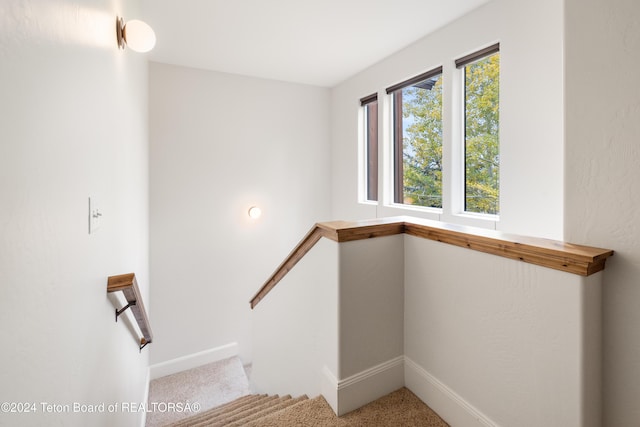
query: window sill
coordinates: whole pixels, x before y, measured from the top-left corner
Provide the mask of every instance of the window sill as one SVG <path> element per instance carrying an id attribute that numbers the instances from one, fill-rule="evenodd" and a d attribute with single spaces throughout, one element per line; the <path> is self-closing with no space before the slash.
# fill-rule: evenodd
<path id="1" fill-rule="evenodd" d="M 378 213 L 378 217 L 385 217 L 402 215 L 406 215 L 430 220 L 441 221 L 443 214 L 443 210 L 438 208 L 431 208 L 393 203 L 391 204 L 381 204 Z"/>
<path id="2" fill-rule="evenodd" d="M 378 212 L 378 216 L 382 217 L 402 215 L 407 215 L 426 219 L 433 220 L 466 226 L 470 226 L 487 229 L 497 229 L 497 225 L 500 219 L 499 215 L 479 214 L 464 212 L 453 214 L 449 213 L 445 213 L 443 209 L 437 208 L 431 208 L 393 203 L 380 205 L 382 209 Z"/>
<path id="3" fill-rule="evenodd" d="M 466 212 L 460 212 L 462 213 L 453 214 L 454 217 L 466 218 L 480 220 L 484 221 L 499 222 L 500 217 L 498 216 L 500 215 L 486 214 Z"/>
<path id="4" fill-rule="evenodd" d="M 474 213 L 465 212 L 453 213 L 455 214 L 443 215 L 442 220 L 445 222 L 488 229 L 497 229 L 497 225 L 499 222 L 499 215 L 494 215 Z"/>
<path id="5" fill-rule="evenodd" d="M 416 213 L 422 213 L 427 214 L 431 216 L 435 215 L 439 216 L 443 214 L 443 208 L 434 208 L 414 205 L 410 205 L 395 203 L 385 205 L 385 207 L 396 210 L 402 210 L 411 212 Z"/>

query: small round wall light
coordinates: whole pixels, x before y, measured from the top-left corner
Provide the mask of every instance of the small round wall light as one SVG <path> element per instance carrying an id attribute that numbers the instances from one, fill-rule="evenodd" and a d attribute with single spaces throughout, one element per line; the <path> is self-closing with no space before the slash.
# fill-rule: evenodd
<path id="1" fill-rule="evenodd" d="M 117 40 L 119 48 L 123 49 L 127 46 L 134 51 L 142 53 L 152 50 L 156 42 L 156 37 L 152 28 L 144 22 L 139 20 L 131 20 L 125 23 L 123 18 L 117 16 L 116 25 Z"/>
<path id="2" fill-rule="evenodd" d="M 262 215 L 262 211 L 259 207 L 255 206 L 253 206 L 249 208 L 248 213 L 249 217 L 253 219 L 258 219 Z"/>

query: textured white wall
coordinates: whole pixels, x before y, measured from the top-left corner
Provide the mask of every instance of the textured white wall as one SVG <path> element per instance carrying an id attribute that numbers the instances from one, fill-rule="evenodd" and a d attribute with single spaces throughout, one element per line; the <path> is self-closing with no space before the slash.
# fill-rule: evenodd
<path id="1" fill-rule="evenodd" d="M 403 235 L 380 238 L 340 243 L 340 279 L 339 296 L 340 308 L 339 343 L 340 353 L 338 379 L 344 379 L 403 354 L 404 269 Z"/>
<path id="2" fill-rule="evenodd" d="M 138 1 L 4 0 L 0 4 L 0 343 L 0 402 L 35 402 L 37 414 L 0 414 L 0 424 L 16 426 L 56 425 L 75 426 L 137 425 L 144 414 L 122 412 L 97 414 L 69 413 L 52 414 L 42 411 L 41 401 L 59 405 L 142 402 L 146 388 L 148 350 L 139 353 L 136 341 L 123 322 L 114 323 L 114 309 L 106 294 L 107 276 L 135 271 L 145 298 L 149 288 L 148 262 L 147 179 L 147 68 L 144 56 L 116 49 L 115 15 L 138 16 Z M 102 226 L 95 235 L 88 235 L 88 196 L 99 197 L 103 214 Z"/>
<path id="3" fill-rule="evenodd" d="M 323 238 L 254 310 L 254 384 L 258 392 L 323 394 L 340 415 L 350 411 L 405 384 L 453 425 L 549 426 L 599 427 L 601 418 L 601 273 L 584 277 L 416 237 L 401 235 L 336 244 Z M 392 362 L 404 356 L 399 372 Z"/>
<path id="4" fill-rule="evenodd" d="M 453 222 L 466 222 L 472 225 L 482 225 L 477 221 L 453 216 L 446 210 L 440 218 L 410 210 L 357 203 L 357 163 L 359 98 L 377 91 L 382 105 L 387 102 L 386 87 L 440 65 L 444 65 L 444 123 L 452 123 L 454 59 L 498 41 L 501 45 L 501 211 L 497 229 L 514 233 L 562 239 L 563 220 L 563 125 L 562 2 L 557 0 L 530 1 L 518 0 L 494 0 L 351 78 L 332 89 L 332 194 L 334 218 L 357 219 L 406 214 Z M 458 142 L 452 128 L 444 127 L 445 167 L 451 169 L 451 145 Z M 382 127 L 380 132 L 390 144 L 389 128 Z M 444 177 L 443 184 L 446 188 L 452 185 L 451 177 Z M 494 223 L 481 224 L 492 229 Z"/>
<path id="5" fill-rule="evenodd" d="M 251 320 L 249 300 L 283 259 L 314 223 L 329 217 L 329 89 L 150 63 L 150 184 L 151 275 L 154 281 L 151 299 L 151 311 L 158 317 L 154 330 L 157 339 L 151 354 L 152 363 L 157 363 L 238 341 L 243 361 L 251 361 Z M 263 209 L 263 216 L 253 223 L 247 215 L 247 209 L 255 203 Z"/>
<path id="6" fill-rule="evenodd" d="M 640 206 L 640 146 L 637 141 L 640 134 L 640 86 L 637 81 L 640 64 L 640 3 L 634 0 L 566 0 L 566 165 L 566 240 L 613 248 L 617 253 L 607 264 L 603 291 L 604 339 L 604 427 L 640 425 L 640 407 L 637 400 L 640 395 L 640 313 L 637 303 L 640 299 L 640 229 L 638 225 L 638 210 Z"/>
<path id="7" fill-rule="evenodd" d="M 600 273 L 587 278 L 411 236 L 405 236 L 405 355 L 483 416 L 491 424 L 502 426 L 549 426 L 598 427 L 600 419 Z M 485 425 L 473 419 L 470 423 L 462 406 L 450 407 L 451 402 L 436 394 L 429 396 L 426 392 L 433 384 L 418 378 L 410 378 L 407 385 L 424 399 L 452 425 Z"/>

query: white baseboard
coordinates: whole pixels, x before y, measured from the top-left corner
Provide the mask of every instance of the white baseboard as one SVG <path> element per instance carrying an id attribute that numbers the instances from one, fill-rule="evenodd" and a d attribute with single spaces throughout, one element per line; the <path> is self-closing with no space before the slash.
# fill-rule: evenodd
<path id="1" fill-rule="evenodd" d="M 405 377 L 404 382 L 406 387 L 419 397 L 423 401 L 443 418 L 449 425 L 457 427 L 500 427 L 476 408 L 409 358 L 404 355 L 404 373 Z"/>
<path id="2" fill-rule="evenodd" d="M 149 366 L 151 380 L 200 366 L 218 361 L 238 355 L 238 343 L 234 342 L 222 346 L 177 358 Z"/>
<path id="3" fill-rule="evenodd" d="M 146 404 L 147 401 L 148 403 L 150 379 L 151 381 L 150 374 L 151 376 L 150 368 L 147 368 L 147 372 L 146 376 L 145 387 L 143 395 L 142 403 Z M 141 422 L 141 426 L 139 427 L 145 427 L 146 425 L 146 411 L 142 411 Z"/>
<path id="4" fill-rule="evenodd" d="M 334 408 L 338 416 L 343 415 L 392 392 L 404 386 L 404 357 L 400 356 L 390 360 L 342 380 L 337 381 L 337 408 Z"/>
<path id="5" fill-rule="evenodd" d="M 338 413 L 338 380 L 328 367 L 325 366 L 322 371 L 321 380 L 321 387 L 320 385 L 321 394 L 336 414 Z"/>

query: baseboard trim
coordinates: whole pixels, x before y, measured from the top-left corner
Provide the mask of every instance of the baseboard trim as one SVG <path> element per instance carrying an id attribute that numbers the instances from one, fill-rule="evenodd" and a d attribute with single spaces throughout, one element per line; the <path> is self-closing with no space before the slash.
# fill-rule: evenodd
<path id="1" fill-rule="evenodd" d="M 325 365 L 322 370 L 321 381 L 321 393 L 327 402 L 331 407 L 336 415 L 338 412 L 338 380 L 330 369 Z"/>
<path id="2" fill-rule="evenodd" d="M 233 342 L 228 344 L 189 355 L 184 356 L 156 364 L 149 366 L 151 380 L 207 364 L 215 362 L 238 355 L 238 342 Z"/>
<path id="3" fill-rule="evenodd" d="M 399 356 L 344 379 L 337 381 L 336 391 L 337 393 L 337 408 L 334 408 L 338 416 L 345 414 L 392 392 L 404 386 L 404 356 Z"/>
<path id="4" fill-rule="evenodd" d="M 404 356 L 404 364 L 405 386 L 415 394 L 423 401 L 443 418 L 447 423 L 453 426 L 468 427 L 500 427 L 494 422 L 472 405 L 408 357 Z"/>
<path id="5" fill-rule="evenodd" d="M 149 389 L 151 377 L 151 373 L 150 368 L 147 368 L 146 376 L 144 393 L 143 394 L 143 398 L 141 402 L 145 403 L 148 402 L 149 393 Z M 146 411 L 142 411 L 140 427 L 145 427 L 146 425 Z"/>

